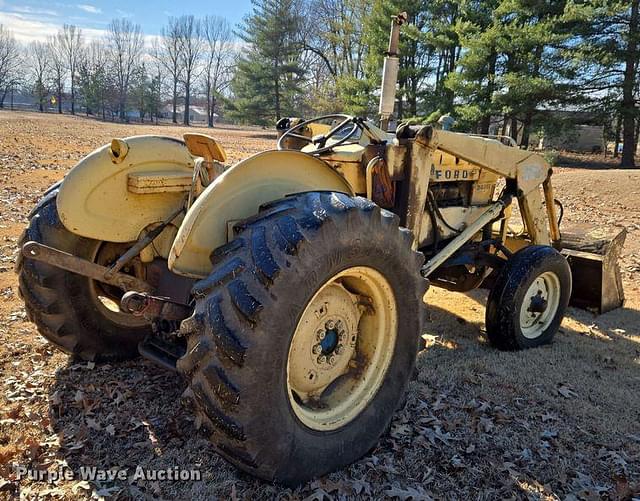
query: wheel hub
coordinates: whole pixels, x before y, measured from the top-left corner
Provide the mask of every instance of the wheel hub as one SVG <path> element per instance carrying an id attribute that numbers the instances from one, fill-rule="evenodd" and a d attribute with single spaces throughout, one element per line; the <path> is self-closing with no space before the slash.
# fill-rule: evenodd
<path id="1" fill-rule="evenodd" d="M 287 367 L 287 383 L 291 407 L 299 419 L 310 428 L 323 431 L 336 429 L 355 418 L 375 395 L 383 380 L 393 355 L 397 334 L 397 313 L 395 296 L 386 278 L 380 273 L 372 268 L 357 266 L 340 272 L 322 285 L 307 305 L 299 321 L 290 345 Z"/>
<path id="2" fill-rule="evenodd" d="M 551 323 L 559 306 L 560 298 L 560 282 L 556 274 L 552 272 L 545 272 L 539 276 L 532 282 L 524 296 L 520 314 L 520 325 L 523 335 L 528 338 L 532 339 L 540 336 Z"/>
<path id="3" fill-rule="evenodd" d="M 532 313 L 543 313 L 546 309 L 548 304 L 547 300 L 540 290 L 536 295 L 531 298 L 530 305 L 528 311 Z"/>
<path id="4" fill-rule="evenodd" d="M 307 308 L 300 322 L 300 334 L 290 348 L 296 355 L 292 361 L 290 373 L 290 380 L 298 395 L 304 402 L 316 397 L 336 379 L 346 372 L 349 361 L 353 355 L 357 338 L 357 327 L 362 313 L 358 305 L 358 297 L 350 293 L 340 284 L 335 283 L 325 287 Z"/>

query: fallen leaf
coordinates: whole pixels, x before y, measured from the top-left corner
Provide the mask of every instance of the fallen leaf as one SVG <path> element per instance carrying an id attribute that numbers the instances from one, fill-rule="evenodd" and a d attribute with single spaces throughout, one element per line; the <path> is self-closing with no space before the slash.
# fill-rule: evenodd
<path id="1" fill-rule="evenodd" d="M 333 498 L 326 492 L 322 489 L 316 489 L 312 494 L 306 497 L 303 501 L 325 501 L 325 499 L 332 500 Z"/>
<path id="2" fill-rule="evenodd" d="M 89 482 L 84 480 L 74 483 L 71 487 L 71 489 L 74 494 L 77 494 L 80 489 L 85 490 L 91 490 L 92 488 Z"/>
<path id="3" fill-rule="evenodd" d="M 384 491 L 386 495 L 392 498 L 397 498 L 401 501 L 432 501 L 433 498 L 420 488 L 408 487 L 404 489 L 399 487 L 391 487 Z"/>
<path id="4" fill-rule="evenodd" d="M 565 384 L 561 384 L 557 389 L 558 393 L 562 396 L 566 398 L 573 398 L 578 397 L 578 394 L 569 386 Z"/>

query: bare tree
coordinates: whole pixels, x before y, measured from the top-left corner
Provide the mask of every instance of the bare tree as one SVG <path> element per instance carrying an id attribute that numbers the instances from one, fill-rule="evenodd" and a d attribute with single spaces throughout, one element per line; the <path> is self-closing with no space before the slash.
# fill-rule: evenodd
<path id="1" fill-rule="evenodd" d="M 109 26 L 108 40 L 110 49 L 110 54 L 114 69 L 118 95 L 118 106 L 120 119 L 124 121 L 126 117 L 126 111 L 127 97 L 132 77 L 135 70 L 143 48 L 143 40 L 140 25 L 134 24 L 126 18 L 112 20 Z"/>
<path id="2" fill-rule="evenodd" d="M 65 59 L 66 68 L 69 72 L 71 96 L 71 113 L 75 115 L 75 93 L 77 77 L 77 71 L 83 48 L 82 35 L 81 29 L 73 25 L 69 25 L 65 24 L 62 29 L 57 34 L 60 49 Z"/>
<path id="3" fill-rule="evenodd" d="M 203 35 L 206 43 L 205 48 L 205 58 L 204 80 L 207 105 L 208 126 L 213 128 L 217 96 L 230 84 L 235 55 L 232 43 L 232 30 L 228 20 L 217 16 L 208 16 L 203 19 L 202 24 Z"/>
<path id="4" fill-rule="evenodd" d="M 169 17 L 167 26 L 162 28 L 160 39 L 154 42 L 154 56 L 166 70 L 172 80 L 172 119 L 173 123 L 177 123 L 177 109 L 178 87 L 183 67 L 183 60 L 181 50 L 180 36 L 178 26 L 178 19 Z"/>
<path id="5" fill-rule="evenodd" d="M 0 23 L 0 108 L 3 107 L 7 93 L 13 89 L 19 81 L 18 70 L 21 60 L 21 56 L 19 47 L 11 32 L 7 30 Z"/>
<path id="6" fill-rule="evenodd" d="M 178 33 L 178 39 L 183 70 L 184 98 L 184 117 L 183 124 L 189 125 L 190 100 L 191 86 L 201 56 L 203 44 L 201 22 L 192 15 L 182 16 L 177 19 Z"/>
<path id="7" fill-rule="evenodd" d="M 301 45 L 305 51 L 310 51 L 324 63 L 329 74 L 335 78 L 343 76 L 361 79 L 364 75 L 364 64 L 367 48 L 363 35 L 364 28 L 363 23 L 370 13 L 371 3 L 367 2 L 348 0 L 314 0 L 306 2 L 306 8 L 309 15 L 303 17 L 304 26 L 300 29 Z"/>
<path id="8" fill-rule="evenodd" d="M 62 114 L 62 103 L 66 73 L 66 61 L 60 38 L 61 37 L 55 36 L 50 37 L 47 45 L 48 49 L 48 54 L 51 67 L 51 76 L 53 83 L 55 96 L 57 101 L 58 113 Z"/>
<path id="9" fill-rule="evenodd" d="M 46 43 L 35 41 L 30 43 L 28 50 L 30 75 L 31 79 L 33 92 L 37 99 L 40 112 L 44 112 L 44 107 L 49 91 L 49 83 L 51 67 L 49 59 L 49 51 Z"/>

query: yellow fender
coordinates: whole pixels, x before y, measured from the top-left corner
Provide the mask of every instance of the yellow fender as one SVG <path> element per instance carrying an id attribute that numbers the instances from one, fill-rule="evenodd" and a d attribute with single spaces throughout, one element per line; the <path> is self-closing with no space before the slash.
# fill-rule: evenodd
<path id="1" fill-rule="evenodd" d="M 69 231 L 85 237 L 112 242 L 128 242 L 137 240 L 142 230 L 150 224 L 163 220 L 178 209 L 190 187 L 193 172 L 194 160 L 183 141 L 171 137 L 153 136 L 136 136 L 123 139 L 114 139 L 111 144 L 99 148 L 80 161 L 65 177 L 57 197 L 57 208 L 62 222 Z"/>
<path id="2" fill-rule="evenodd" d="M 345 179 L 322 160 L 298 151 L 266 151 L 255 155 L 233 166 L 213 182 L 199 197 L 186 215 L 175 239 L 169 255 L 169 267 L 174 273 L 201 279 L 210 273 L 212 266 L 209 258 L 213 250 L 227 243 L 228 224 L 251 216 L 257 213 L 260 205 L 295 193 L 326 190 L 342 192 L 353 196 L 353 191 Z"/>

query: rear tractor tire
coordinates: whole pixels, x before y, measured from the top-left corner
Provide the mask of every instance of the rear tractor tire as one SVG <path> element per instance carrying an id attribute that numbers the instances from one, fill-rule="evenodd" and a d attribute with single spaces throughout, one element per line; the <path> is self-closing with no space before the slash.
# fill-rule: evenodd
<path id="1" fill-rule="evenodd" d="M 24 301 L 28 319 L 35 323 L 41 335 L 58 348 L 83 360 L 108 361 L 130 359 L 138 356 L 138 344 L 151 330 L 150 325 L 141 319 L 118 310 L 118 296 L 122 292 L 90 279 L 44 263 L 26 258 L 19 253 L 15 269 L 19 276 L 19 291 Z M 113 244 L 85 238 L 72 233 L 63 226 L 57 211 L 56 202 L 59 183 L 49 189 L 29 216 L 29 224 L 19 240 L 20 249 L 27 241 L 34 241 L 101 264 L 109 264 L 103 260 L 113 260 Z"/>
<path id="2" fill-rule="evenodd" d="M 185 396 L 194 402 L 197 424 L 203 427 L 219 453 L 237 467 L 256 476 L 287 485 L 295 485 L 347 465 L 368 452 L 388 426 L 412 374 L 423 324 L 423 297 L 427 286 L 419 271 L 424 257 L 411 249 L 412 235 L 398 225 L 398 217 L 365 199 L 327 192 L 312 192 L 293 196 L 264 205 L 257 215 L 235 225 L 236 238 L 212 253 L 213 270 L 209 277 L 197 283 L 192 291 L 196 301 L 194 315 L 181 323 L 188 345 L 186 355 L 178 361 L 178 368 L 190 382 Z"/>
<path id="3" fill-rule="evenodd" d="M 567 308 L 571 292 L 572 282 L 570 269 L 566 259 L 556 250 L 550 246 L 534 245 L 523 248 L 509 259 L 500 272 L 489 296 L 486 309 L 486 329 L 490 343 L 499 349 L 512 350 L 531 348 L 550 343 L 559 328 Z"/>

